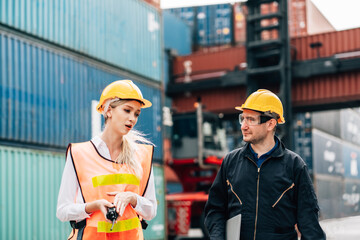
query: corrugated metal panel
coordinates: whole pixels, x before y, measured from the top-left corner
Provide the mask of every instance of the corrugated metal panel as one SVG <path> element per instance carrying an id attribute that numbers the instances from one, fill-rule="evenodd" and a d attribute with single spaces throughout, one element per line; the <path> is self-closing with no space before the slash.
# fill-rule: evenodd
<path id="1" fill-rule="evenodd" d="M 342 157 L 342 153 L 343 145 L 340 139 L 330 135 L 322 132 L 316 129 L 312 130 L 313 143 L 312 150 L 313 148 L 314 169 L 314 173 L 319 174 L 323 174 L 335 176 L 344 176 L 344 165 Z"/>
<path id="2" fill-rule="evenodd" d="M 160 0 L 143 0 L 146 2 L 156 7 L 156 8 L 160 8 Z"/>
<path id="3" fill-rule="evenodd" d="M 0 239 L 32 239 L 36 240 L 59 239 L 65 239 L 71 232 L 69 223 L 61 223 L 56 217 L 56 212 L 57 198 L 63 169 L 65 162 L 65 155 L 57 153 L 41 151 L 27 150 L 0 146 L 0 171 L 1 175 L 0 208 L 1 212 L 0 217 L 0 223 L 1 227 L 0 234 Z"/>
<path id="4" fill-rule="evenodd" d="M 300 155 L 307 165 L 310 172 L 311 173 L 313 172 L 313 168 L 312 145 L 312 118 L 313 118 L 312 114 L 308 113 L 298 113 L 296 114 L 295 114 L 293 119 L 294 127 L 294 151 L 298 154 Z"/>
<path id="5" fill-rule="evenodd" d="M 175 15 L 179 17 L 186 22 L 189 26 L 193 27 L 195 22 L 194 20 L 195 14 L 194 7 L 185 7 L 183 8 L 176 8 L 172 9 L 164 10 L 164 12 L 169 11 Z"/>
<path id="6" fill-rule="evenodd" d="M 246 38 L 246 21 L 245 17 L 246 13 L 246 6 L 245 6 L 241 3 L 234 3 L 234 7 L 233 5 L 234 11 L 234 24 L 233 28 L 234 32 L 234 38 L 236 43 L 239 44 L 245 44 Z"/>
<path id="7" fill-rule="evenodd" d="M 178 97 L 180 98 L 173 99 L 173 108 L 178 112 L 195 112 L 194 104 L 197 100 L 197 97 L 201 97 L 201 101 L 205 108 L 205 111 L 223 113 L 232 113 L 236 112 L 235 107 L 241 105 L 245 101 L 246 97 L 246 89 L 241 87 L 235 87 L 231 88 L 226 88 L 219 91 L 215 90 L 200 92 L 193 92 L 190 97 L 182 96 Z"/>
<path id="8" fill-rule="evenodd" d="M 145 76 L 155 80 L 161 81 L 161 38 L 160 17 L 159 10 L 153 7 L 141 0 L 131 0 L 125 1 L 109 0 L 105 1 L 93 0 L 87 0 L 75 1 L 70 0 L 60 1 L 40 1 L 6 0 L 0 3 L 0 22 L 25 32 L 89 55 L 104 61 Z"/>
<path id="9" fill-rule="evenodd" d="M 231 38 L 233 30 L 232 17 L 232 4 L 218 4 L 216 5 L 211 5 L 195 7 L 189 7 L 172 9 L 166 10 L 171 12 L 179 17 L 185 21 L 192 27 L 195 29 L 194 31 L 196 35 L 194 39 L 195 40 L 194 44 L 198 46 L 208 46 L 228 44 L 231 43 Z"/>
<path id="10" fill-rule="evenodd" d="M 346 178 L 349 178 L 360 179 L 360 147 L 350 144 L 344 143 L 343 146 L 343 154 L 344 170 L 344 174 Z"/>
<path id="11" fill-rule="evenodd" d="M 0 47 L 1 51 L 0 66 L 0 114 L 0 139 L 29 144 L 37 144 L 55 147 L 66 147 L 69 142 L 85 141 L 91 139 L 91 100 L 98 100 L 102 90 L 112 81 L 126 78 L 114 69 L 88 62 L 85 57 L 80 59 L 65 53 L 36 45 L 30 41 L 21 39 L 13 36 L 0 33 Z M 153 103 L 153 107 L 149 109 L 144 109 L 137 124 L 137 128 L 147 134 L 156 145 L 155 158 L 162 159 L 161 112 L 161 91 L 158 87 L 154 87 L 135 81 L 143 93 L 144 97 L 148 99 Z"/>
<path id="12" fill-rule="evenodd" d="M 307 60 L 317 58 L 317 49 L 310 49 L 310 43 L 320 42 L 324 45 L 320 49 L 320 57 L 328 57 L 334 55 L 334 54 L 358 50 L 360 49 L 360 28 L 355 28 L 357 29 L 353 29 L 342 31 L 332 32 L 314 35 L 304 37 L 292 38 L 291 43 L 297 50 L 297 60 Z"/>
<path id="13" fill-rule="evenodd" d="M 288 7 L 289 30 L 289 35 L 292 37 L 300 36 L 304 36 L 307 35 L 307 27 L 306 2 L 308 0 L 293 0 L 289 2 Z M 310 24 L 315 24 L 312 22 L 310 22 Z"/>
<path id="14" fill-rule="evenodd" d="M 148 221 L 149 225 L 147 229 L 145 230 L 144 231 L 144 238 L 148 240 L 165 240 L 166 238 L 165 234 L 166 230 L 165 213 L 166 209 L 165 196 L 165 186 L 164 167 L 161 165 L 155 165 L 153 166 L 154 174 L 155 188 L 156 194 L 156 198 L 158 203 L 157 210 L 157 214 L 155 218 L 150 221 Z"/>
<path id="15" fill-rule="evenodd" d="M 357 101 L 360 97 L 360 72 L 345 72 L 347 73 L 329 75 L 325 76 L 321 76 L 314 78 L 308 79 L 304 81 L 293 81 L 292 86 L 292 96 L 293 106 L 297 107 L 300 106 L 323 104 L 339 103 L 349 101 Z"/>
<path id="16" fill-rule="evenodd" d="M 182 20 L 176 16 L 167 11 L 164 11 L 162 17 L 163 15 L 164 37 L 164 45 L 165 49 L 172 49 L 176 50 L 178 55 L 187 55 L 191 53 L 192 34 L 190 26 L 188 25 Z"/>
<path id="17" fill-rule="evenodd" d="M 342 208 L 343 204 L 342 197 L 344 189 L 343 188 L 343 181 L 340 177 L 324 178 L 320 176 L 315 178 L 314 184 L 316 187 L 316 193 L 320 210 L 319 214 L 321 219 L 327 219 L 344 217 L 342 213 Z"/>
<path id="18" fill-rule="evenodd" d="M 351 109 L 342 109 L 340 112 L 341 120 L 341 124 L 340 128 L 341 132 L 341 138 L 346 141 L 350 142 L 356 145 L 360 146 L 360 114 L 357 112 Z"/>
<path id="19" fill-rule="evenodd" d="M 344 186 L 344 194 L 342 195 L 343 203 L 343 215 L 346 216 L 356 216 L 360 215 L 360 206 L 359 208 L 360 202 L 360 180 L 356 179 L 346 179 L 345 177 Z"/>
<path id="20" fill-rule="evenodd" d="M 341 138 L 341 132 L 343 131 L 342 128 L 343 124 L 341 124 L 340 110 L 332 110 L 328 111 L 324 111 L 314 112 L 312 114 L 312 127 L 320 130 L 336 137 Z"/>
<path id="21" fill-rule="evenodd" d="M 184 63 L 188 61 L 192 62 L 191 63 L 190 68 L 190 73 L 200 73 L 217 71 L 222 70 L 227 70 L 232 71 L 235 67 L 239 67 L 240 64 L 246 62 L 246 51 L 245 47 L 236 47 L 232 48 L 226 49 L 216 52 L 206 53 L 195 53 L 191 55 L 187 56 L 179 57 L 175 58 L 173 65 L 173 69 L 174 75 L 183 75 L 185 72 L 185 68 Z"/>
<path id="22" fill-rule="evenodd" d="M 233 31 L 232 20 L 232 4 L 220 4 L 218 5 L 201 6 L 197 8 L 197 44 L 201 46 L 209 46 L 216 45 L 231 44 L 231 36 Z"/>

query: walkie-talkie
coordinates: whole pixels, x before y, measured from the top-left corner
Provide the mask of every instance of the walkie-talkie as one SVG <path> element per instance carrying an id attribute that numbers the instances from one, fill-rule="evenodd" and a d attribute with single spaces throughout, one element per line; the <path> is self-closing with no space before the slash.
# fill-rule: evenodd
<path id="1" fill-rule="evenodd" d="M 110 230 L 111 232 L 112 230 L 116 220 L 118 217 L 118 213 L 116 212 L 116 208 L 114 207 L 111 208 L 108 208 L 107 215 L 106 213 L 106 218 L 110 220 L 111 222 L 112 220 L 112 226 Z"/>

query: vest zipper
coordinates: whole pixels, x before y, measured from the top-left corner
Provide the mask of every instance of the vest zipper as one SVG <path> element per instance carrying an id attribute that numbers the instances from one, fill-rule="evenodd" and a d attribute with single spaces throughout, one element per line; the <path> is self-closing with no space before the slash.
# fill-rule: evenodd
<path id="1" fill-rule="evenodd" d="M 278 199 L 272 206 L 274 208 L 277 204 L 282 198 L 284 194 L 295 186 L 294 182 L 293 184 L 292 182 L 291 186 L 286 189 L 281 195 Z"/>
<path id="2" fill-rule="evenodd" d="M 228 179 L 226 181 L 228 186 L 230 186 L 230 188 L 234 195 L 236 196 L 240 203 L 240 205 L 242 205 L 242 201 L 241 200 L 238 196 L 233 189 L 232 185 Z"/>

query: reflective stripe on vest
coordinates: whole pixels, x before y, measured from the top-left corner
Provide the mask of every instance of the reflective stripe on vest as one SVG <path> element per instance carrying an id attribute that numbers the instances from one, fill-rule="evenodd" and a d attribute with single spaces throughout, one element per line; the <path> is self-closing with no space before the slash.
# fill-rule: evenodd
<path id="1" fill-rule="evenodd" d="M 112 233 L 113 232 L 119 232 L 131 230 L 136 228 L 141 227 L 140 221 L 138 217 L 135 217 L 135 218 L 119 221 L 116 222 L 113 227 L 112 231 L 110 230 L 112 225 L 111 223 L 103 221 L 98 222 L 98 232 Z"/>
<path id="2" fill-rule="evenodd" d="M 122 184 L 128 184 L 140 186 L 140 179 L 136 176 L 132 174 L 108 174 L 110 175 L 105 175 L 97 176 L 92 178 L 92 182 L 94 187 L 109 185 Z"/>
<path id="3" fill-rule="evenodd" d="M 133 170 L 129 169 L 125 164 L 117 164 L 110 160 L 100 156 L 95 147 L 91 142 L 81 143 L 71 144 L 70 151 L 75 168 L 84 202 L 91 202 L 100 199 L 105 199 L 112 203 L 115 197 L 107 195 L 108 192 L 119 192 L 130 191 L 140 195 L 144 194 L 150 174 L 153 151 L 153 146 L 140 144 L 136 145 L 140 148 L 136 151 L 135 156 L 142 166 L 143 173 L 140 179 L 135 175 Z M 107 239 L 114 239 L 108 235 L 118 239 L 142 239 L 142 231 L 140 222 L 135 211 L 129 204 L 126 207 L 123 215 L 117 219 L 112 232 L 110 229 L 112 224 L 108 223 L 101 211 L 93 212 L 86 220 L 86 226 L 84 232 L 84 239 L 103 239 L 106 233 Z M 97 232 L 95 238 L 94 231 Z M 92 234 L 85 234 L 88 233 L 92 232 Z"/>

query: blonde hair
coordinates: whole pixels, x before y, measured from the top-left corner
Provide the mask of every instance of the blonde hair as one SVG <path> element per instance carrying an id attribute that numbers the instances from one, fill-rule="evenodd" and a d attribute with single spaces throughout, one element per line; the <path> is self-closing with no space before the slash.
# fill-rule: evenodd
<path id="1" fill-rule="evenodd" d="M 136 152 L 139 148 L 138 143 L 153 144 L 152 142 L 145 138 L 145 134 L 137 130 L 131 129 L 128 134 L 124 135 L 121 146 L 121 150 L 119 155 L 114 162 L 118 163 L 123 164 L 127 166 L 134 171 L 135 175 L 139 177 L 142 175 L 142 167 L 139 161 L 134 157 Z M 106 114 L 109 107 L 115 108 L 132 100 L 125 100 L 116 98 L 105 101 L 103 115 L 105 119 L 105 126 L 108 118 Z"/>

